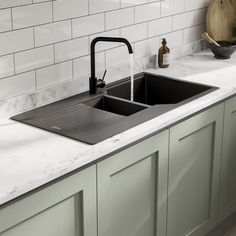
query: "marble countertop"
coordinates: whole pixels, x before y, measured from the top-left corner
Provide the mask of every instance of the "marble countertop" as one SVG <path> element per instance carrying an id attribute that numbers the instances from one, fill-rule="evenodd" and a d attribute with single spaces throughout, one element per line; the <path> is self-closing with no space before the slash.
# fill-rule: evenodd
<path id="1" fill-rule="evenodd" d="M 95 145 L 89 145 L 42 130 L 7 119 L 0 119 L 0 205 L 5 203 L 25 193 L 81 167 L 94 162 L 100 158 L 110 154 L 125 146 L 137 141 L 155 132 L 157 132 L 186 117 L 233 95 L 236 94 L 236 54 L 229 60 L 216 60 L 208 50 L 201 52 L 172 62 L 170 68 L 166 69 L 148 70 L 148 72 L 169 76 L 185 80 L 219 87 L 220 89 L 211 93 L 192 102 L 184 105 L 160 116 L 110 138 Z"/>

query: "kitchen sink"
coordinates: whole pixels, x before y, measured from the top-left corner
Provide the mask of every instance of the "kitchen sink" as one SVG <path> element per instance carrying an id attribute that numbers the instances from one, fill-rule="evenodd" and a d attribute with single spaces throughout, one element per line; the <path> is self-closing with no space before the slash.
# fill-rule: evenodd
<path id="1" fill-rule="evenodd" d="M 193 83 L 186 82 L 174 79 L 172 79 L 162 76 L 153 75 L 153 74 L 144 73 L 140 75 L 136 76 L 134 83 L 134 101 L 152 106 L 158 104 L 176 104 L 192 98 L 196 100 L 196 96 L 200 94 L 202 96 L 204 92 L 209 93 L 212 87 L 204 85 Z M 130 98 L 130 84 L 131 84 L 129 80 L 125 80 L 125 81 L 115 84 L 107 89 L 107 93 L 112 96 L 121 98 L 129 100 Z"/>
<path id="2" fill-rule="evenodd" d="M 91 99 L 83 103 L 94 108 L 109 112 L 125 116 L 129 116 L 140 111 L 145 109 L 149 107 L 144 105 L 133 103 L 119 99 L 109 96 L 102 96 L 97 98 Z"/>
<path id="3" fill-rule="evenodd" d="M 130 77 L 109 85 L 105 91 L 101 91 L 95 95 L 91 95 L 87 92 L 73 96 L 63 100 L 32 110 L 12 117 L 12 119 L 30 125 L 67 137 L 90 144 L 95 144 L 99 142 L 131 128 L 151 119 L 157 117 L 182 105 L 207 94 L 217 89 L 217 88 L 199 84 L 181 81 L 176 79 L 169 78 L 148 73 L 142 73 L 135 76 L 134 87 L 134 101 L 130 101 Z"/>

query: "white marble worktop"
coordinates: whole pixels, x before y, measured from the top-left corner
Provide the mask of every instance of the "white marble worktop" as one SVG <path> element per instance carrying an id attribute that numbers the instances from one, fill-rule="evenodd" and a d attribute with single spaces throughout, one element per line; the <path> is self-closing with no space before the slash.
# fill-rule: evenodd
<path id="1" fill-rule="evenodd" d="M 81 142 L 70 139 L 36 128 L 16 122 L 6 118 L 0 120 L 0 205 L 55 179 L 68 173 L 78 168 L 95 161 L 100 158 L 157 131 L 162 129 L 194 113 L 220 101 L 232 95 L 236 94 L 236 52 L 231 60 L 218 60 L 214 59 L 210 52 L 207 50 L 172 62 L 170 68 L 166 69 L 148 70 L 150 72 L 169 76 L 182 79 L 188 81 L 192 81 L 220 87 L 220 89 L 211 93 L 192 102 L 184 105 L 169 112 L 99 143 L 95 145 L 88 145 Z"/>

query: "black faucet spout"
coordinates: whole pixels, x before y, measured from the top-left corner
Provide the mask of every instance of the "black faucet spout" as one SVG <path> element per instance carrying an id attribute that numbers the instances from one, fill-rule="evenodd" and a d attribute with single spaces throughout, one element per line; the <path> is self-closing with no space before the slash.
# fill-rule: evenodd
<path id="1" fill-rule="evenodd" d="M 118 42 L 125 43 L 127 46 L 129 54 L 133 54 L 133 50 L 131 45 L 129 41 L 128 40 L 124 38 L 110 37 L 97 37 L 92 40 L 90 49 L 91 57 L 91 76 L 89 80 L 89 90 L 90 94 L 96 94 L 98 86 L 99 87 L 105 87 L 105 83 L 104 80 L 98 80 L 95 75 L 96 68 L 95 67 L 95 47 L 97 42 Z"/>

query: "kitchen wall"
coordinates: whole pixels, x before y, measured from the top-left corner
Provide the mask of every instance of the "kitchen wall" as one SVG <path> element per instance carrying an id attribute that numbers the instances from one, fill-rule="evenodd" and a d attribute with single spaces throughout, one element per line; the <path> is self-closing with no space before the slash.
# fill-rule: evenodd
<path id="1" fill-rule="evenodd" d="M 165 0 L 161 1 L 151 0 L 34 0 L 0 0 L 0 113 L 12 114 L 54 101 L 88 89 L 89 68 L 90 64 L 89 55 L 89 46 L 92 39 L 97 36 L 107 36 L 124 37 L 132 42 L 136 64 L 134 71 L 138 72 L 154 65 L 154 56 L 160 46 L 160 38 L 166 37 L 174 59 L 201 49 L 199 39 L 204 30 L 206 10 L 210 0 Z M 129 55 L 126 47 L 116 43 L 101 43 L 97 44 L 96 67 L 100 77 L 105 68 L 109 70 L 106 78 L 109 82 L 129 74 Z"/>

